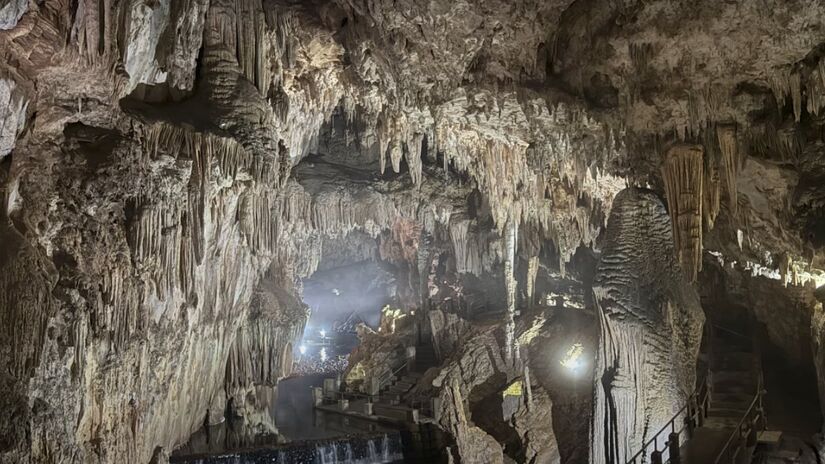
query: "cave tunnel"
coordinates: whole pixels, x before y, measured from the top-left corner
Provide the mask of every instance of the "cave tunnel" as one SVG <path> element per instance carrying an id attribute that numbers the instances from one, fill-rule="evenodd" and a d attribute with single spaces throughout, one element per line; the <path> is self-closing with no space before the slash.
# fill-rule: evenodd
<path id="1" fill-rule="evenodd" d="M 0 389 L 0 464 L 208 463 L 381 464 L 821 464 L 825 459 L 825 5 L 822 0 L 430 0 L 0 0 Z"/>

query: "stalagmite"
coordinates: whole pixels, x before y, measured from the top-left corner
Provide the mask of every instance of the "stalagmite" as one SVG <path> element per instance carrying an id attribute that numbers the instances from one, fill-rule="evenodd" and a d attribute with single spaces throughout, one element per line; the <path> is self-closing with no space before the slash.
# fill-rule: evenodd
<path id="1" fill-rule="evenodd" d="M 676 261 L 670 228 L 671 222 L 659 198 L 651 192 L 639 189 L 626 189 L 615 198 L 607 228 L 603 250 L 594 280 L 593 291 L 598 314 L 599 337 L 596 359 L 594 386 L 595 405 L 591 427 L 591 464 L 611 464 L 628 462 L 671 418 L 680 405 L 684 404 L 695 385 L 696 359 L 700 343 L 704 318 L 697 293 L 685 280 Z"/>
<path id="2" fill-rule="evenodd" d="M 677 256 L 683 267 L 686 276 L 690 281 L 694 281 L 701 267 L 702 235 L 703 167 L 703 148 L 698 145 L 686 145 L 682 144 L 671 147 L 665 156 L 661 170 L 664 181 L 669 211 L 674 222 L 673 233 Z"/>

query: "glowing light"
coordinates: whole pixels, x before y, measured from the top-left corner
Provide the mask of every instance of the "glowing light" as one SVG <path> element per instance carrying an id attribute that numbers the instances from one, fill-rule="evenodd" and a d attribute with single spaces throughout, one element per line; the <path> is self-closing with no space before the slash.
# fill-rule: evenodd
<path id="1" fill-rule="evenodd" d="M 559 362 L 562 366 L 572 371 L 576 371 L 584 366 L 584 361 L 582 357 L 584 351 L 582 343 L 575 343 L 570 347 L 566 353 L 564 358 Z"/>
<path id="2" fill-rule="evenodd" d="M 333 287 L 332 292 L 334 295 L 339 296 L 341 293 L 339 289 Z"/>
<path id="3" fill-rule="evenodd" d="M 300 345 L 299 347 L 299 351 L 301 355 L 303 355 L 305 354 L 307 349 L 305 345 Z"/>
<path id="4" fill-rule="evenodd" d="M 322 348 L 319 354 L 321 362 L 325 362 L 328 358 L 327 351 L 326 353 L 326 348 Z"/>
<path id="5" fill-rule="evenodd" d="M 326 332 L 327 334 L 326 330 L 322 329 L 319 332 L 321 337 L 324 338 L 326 337 Z"/>

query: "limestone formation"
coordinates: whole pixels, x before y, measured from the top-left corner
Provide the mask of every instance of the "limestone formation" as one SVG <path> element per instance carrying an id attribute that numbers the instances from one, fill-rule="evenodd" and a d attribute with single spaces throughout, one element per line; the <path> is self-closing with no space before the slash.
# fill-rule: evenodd
<path id="1" fill-rule="evenodd" d="M 825 7 L 821 0 L 710 1 L 417 0 L 0 0 L 0 366 L 0 462 L 62 463 L 163 462 L 204 424 L 242 416 L 252 431 L 277 433 L 270 410 L 309 316 L 301 297 L 302 286 L 315 272 L 369 259 L 393 274 L 393 309 L 407 321 L 388 333 L 366 335 L 350 360 L 349 381 L 356 390 L 403 359 L 408 345 L 433 347 L 435 361 L 414 391 L 442 401 L 432 426 L 443 433 L 453 462 L 624 462 L 693 390 L 702 315 L 694 288 L 701 289 L 704 307 L 741 302 L 779 356 L 816 373 L 825 392 L 822 310 L 812 292 L 825 283 L 825 141 Z M 558 358 L 576 344 L 589 363 L 584 378 L 566 377 Z"/>
<path id="2" fill-rule="evenodd" d="M 627 189 L 615 198 L 593 287 L 599 318 L 600 335 L 595 374 L 595 407 L 591 431 L 593 446 L 590 463 L 625 462 L 634 456 L 678 411 L 696 387 L 696 363 L 704 318 L 698 296 L 681 275 L 671 236 L 671 223 L 660 200 L 651 192 L 638 189 Z"/>

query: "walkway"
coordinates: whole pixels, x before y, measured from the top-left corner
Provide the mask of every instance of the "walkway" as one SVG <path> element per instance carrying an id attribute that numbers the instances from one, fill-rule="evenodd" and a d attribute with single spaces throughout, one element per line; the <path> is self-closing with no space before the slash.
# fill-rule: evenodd
<path id="1" fill-rule="evenodd" d="M 760 355 L 756 347 L 754 334 L 746 312 L 729 310 L 725 319 L 713 313 L 706 323 L 706 339 L 704 344 L 708 367 L 705 385 L 691 396 L 687 406 L 675 416 L 667 426 L 647 443 L 642 454 L 629 462 L 677 462 L 682 464 L 749 463 L 757 441 L 757 432 L 764 428 L 764 414 L 761 401 L 763 388 Z M 669 456 L 669 444 L 664 444 L 673 431 L 678 431 L 679 460 Z M 652 451 L 654 442 L 665 445 L 661 453 Z"/>
<path id="2" fill-rule="evenodd" d="M 419 398 L 414 398 L 412 394 L 413 389 L 426 370 L 438 364 L 437 356 L 431 344 L 423 344 L 416 347 L 416 356 L 414 362 L 404 371 L 393 375 L 381 390 L 378 395 L 372 398 L 371 403 L 365 395 L 342 393 L 337 395 L 350 399 L 344 408 L 339 402 L 320 404 L 315 407 L 320 410 L 400 426 L 407 426 L 429 421 L 427 417 L 432 415 L 432 408 L 428 401 L 423 403 Z"/>
<path id="3" fill-rule="evenodd" d="M 742 420 L 748 413 L 757 392 L 761 387 L 761 365 L 759 353 L 755 350 L 754 335 L 750 325 L 741 323 L 747 316 L 739 313 L 737 318 L 709 319 L 706 324 L 710 324 L 710 349 L 709 370 L 710 388 L 707 413 L 699 427 L 695 429 L 693 437 L 682 447 L 682 462 L 688 464 L 713 464 Z M 742 452 L 751 453 L 753 449 Z"/>

